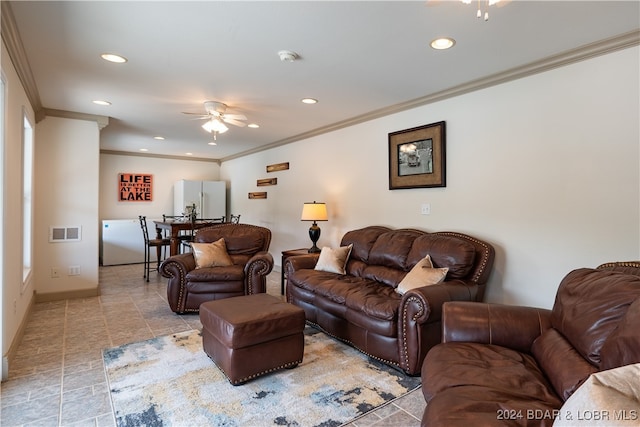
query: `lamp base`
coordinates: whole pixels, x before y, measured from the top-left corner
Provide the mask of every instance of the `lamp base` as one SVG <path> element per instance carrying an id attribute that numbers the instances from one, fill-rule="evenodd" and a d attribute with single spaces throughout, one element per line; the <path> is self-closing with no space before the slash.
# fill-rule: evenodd
<path id="1" fill-rule="evenodd" d="M 312 225 L 309 229 L 309 235 L 313 245 L 308 251 L 310 253 L 317 253 L 321 252 L 321 251 L 320 247 L 319 249 L 316 244 L 320 236 L 321 232 L 320 226 L 319 228 L 315 220 Z"/>

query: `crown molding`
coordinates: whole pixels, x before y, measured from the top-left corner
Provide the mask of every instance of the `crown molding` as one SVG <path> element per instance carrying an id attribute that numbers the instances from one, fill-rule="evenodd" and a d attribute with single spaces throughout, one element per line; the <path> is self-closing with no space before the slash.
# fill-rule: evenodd
<path id="1" fill-rule="evenodd" d="M 110 150 L 100 150 L 100 154 L 141 157 L 166 159 L 177 160 L 200 161 L 204 162 L 213 163 L 220 165 L 221 161 L 217 159 L 196 157 L 182 156 L 167 155 L 147 153 L 141 153 L 124 151 Z"/>
<path id="2" fill-rule="evenodd" d="M 28 61 L 27 56 L 16 25 L 14 16 L 9 1 L 0 1 L 1 15 L 2 24 L 0 28 L 1 37 L 6 46 L 9 55 L 11 59 L 31 105 L 34 111 L 36 122 L 41 121 L 45 116 L 44 110 L 33 74 Z"/>
<path id="3" fill-rule="evenodd" d="M 109 124 L 109 117 L 107 116 L 97 115 L 85 113 L 73 112 L 64 110 L 48 109 L 44 108 L 44 116 L 56 117 L 90 121 L 94 121 L 98 124 L 100 131 Z"/>
<path id="4" fill-rule="evenodd" d="M 299 141 L 389 115 L 462 95 L 511 81 L 565 66 L 592 58 L 628 48 L 640 45 L 640 29 L 634 31 L 586 45 L 575 49 L 518 67 L 514 68 L 444 90 L 405 102 L 377 110 L 304 133 L 230 156 L 222 158 L 221 162 L 231 160 Z"/>

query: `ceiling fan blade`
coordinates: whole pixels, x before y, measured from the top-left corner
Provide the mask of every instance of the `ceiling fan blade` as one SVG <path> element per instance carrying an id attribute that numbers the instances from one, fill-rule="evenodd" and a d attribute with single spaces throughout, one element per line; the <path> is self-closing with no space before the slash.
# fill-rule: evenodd
<path id="1" fill-rule="evenodd" d="M 227 123 L 237 126 L 242 127 L 246 126 L 247 125 L 243 122 L 235 119 L 231 119 L 226 116 L 222 118 L 224 122 Z"/>
<path id="2" fill-rule="evenodd" d="M 247 120 L 247 118 L 245 115 L 241 114 L 224 114 L 224 118 L 226 119 L 239 120 Z"/>

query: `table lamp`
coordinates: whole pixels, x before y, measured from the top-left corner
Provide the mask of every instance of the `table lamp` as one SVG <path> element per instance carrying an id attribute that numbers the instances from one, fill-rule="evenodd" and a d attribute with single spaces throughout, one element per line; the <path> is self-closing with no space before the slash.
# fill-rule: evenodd
<path id="1" fill-rule="evenodd" d="M 327 221 L 328 219 L 326 207 L 326 203 L 320 203 L 314 201 L 314 202 L 304 202 L 301 218 L 302 221 L 313 221 L 313 223 L 309 229 L 309 236 L 314 245 L 307 251 L 310 253 L 317 253 L 321 251 L 316 244 L 322 231 L 315 221 Z"/>

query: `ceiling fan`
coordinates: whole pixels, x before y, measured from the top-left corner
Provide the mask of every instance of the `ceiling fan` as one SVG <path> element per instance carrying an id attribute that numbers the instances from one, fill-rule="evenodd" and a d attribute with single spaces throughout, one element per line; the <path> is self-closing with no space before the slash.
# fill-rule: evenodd
<path id="1" fill-rule="evenodd" d="M 227 109 L 227 105 L 223 103 L 215 101 L 205 101 L 204 104 L 206 114 L 183 112 L 183 114 L 192 115 L 197 115 L 196 120 L 207 120 L 202 126 L 206 131 L 213 134 L 215 141 L 216 135 L 226 132 L 229 128 L 224 124 L 226 123 L 241 127 L 247 126 L 243 121 L 247 120 L 246 116 L 239 114 L 232 114 L 226 113 Z"/>

